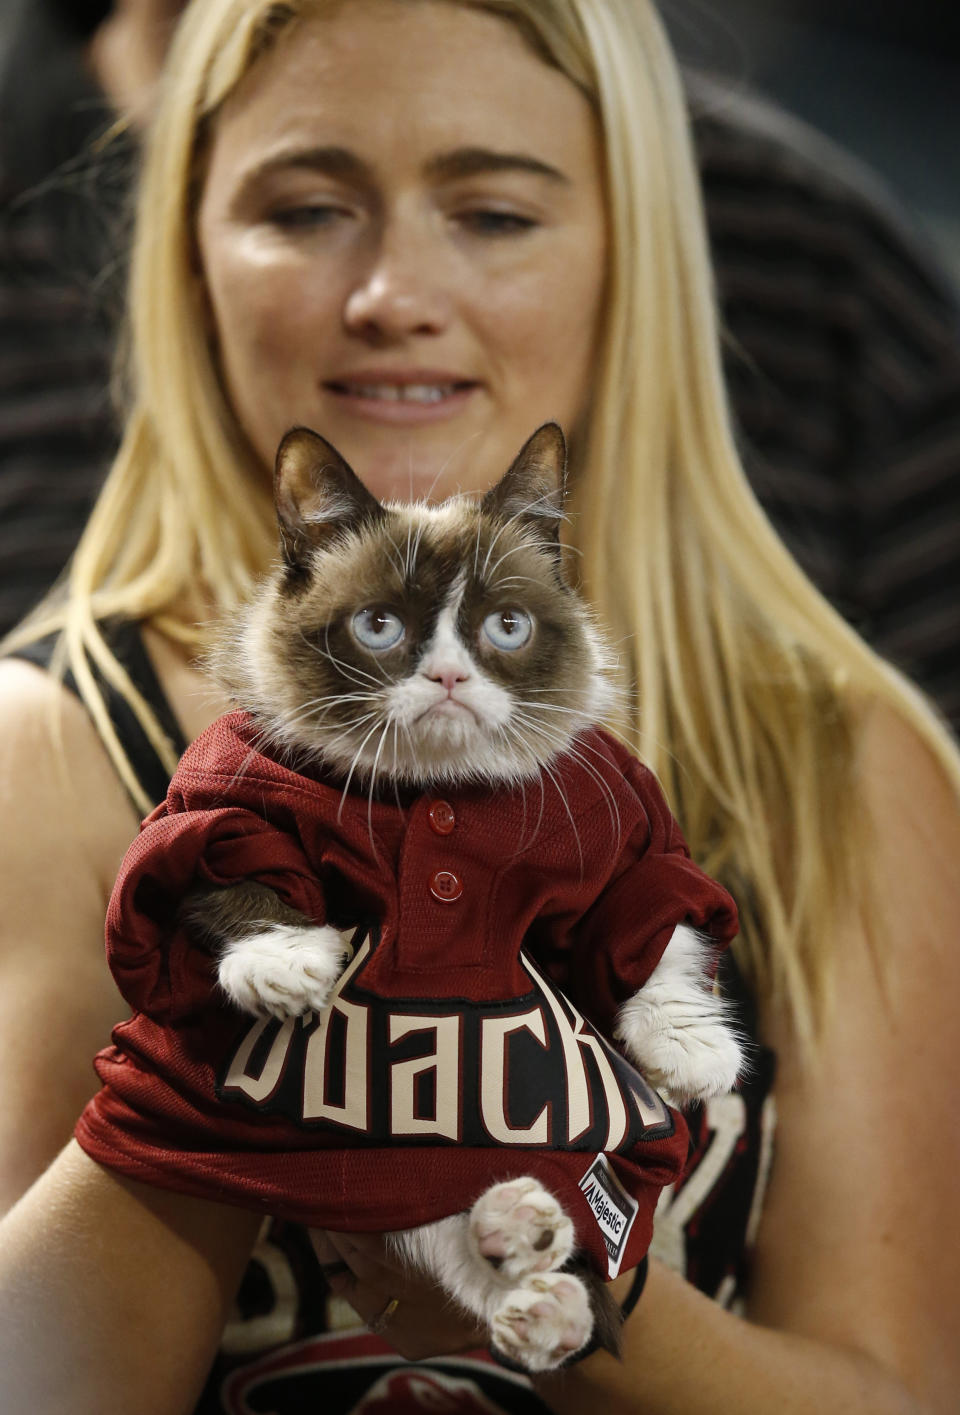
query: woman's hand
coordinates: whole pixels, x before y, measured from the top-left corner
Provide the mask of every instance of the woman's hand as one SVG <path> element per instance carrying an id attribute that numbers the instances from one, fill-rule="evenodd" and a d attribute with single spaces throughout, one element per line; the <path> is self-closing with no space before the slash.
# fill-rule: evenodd
<path id="1" fill-rule="evenodd" d="M 317 1230 L 310 1234 L 331 1293 L 345 1299 L 363 1321 L 378 1331 L 401 1356 L 411 1361 L 485 1348 L 490 1336 L 461 1310 L 430 1276 L 404 1268 L 388 1251 L 386 1238 L 382 1235 L 337 1233 Z M 386 1321 L 378 1328 L 378 1319 Z"/>

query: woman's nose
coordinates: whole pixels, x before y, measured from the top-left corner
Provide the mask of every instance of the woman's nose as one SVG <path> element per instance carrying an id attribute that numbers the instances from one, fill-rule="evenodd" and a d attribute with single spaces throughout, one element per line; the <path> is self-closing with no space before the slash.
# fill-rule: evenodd
<path id="1" fill-rule="evenodd" d="M 401 339 L 414 334 L 440 334 L 449 321 L 449 306 L 442 275 L 442 261 L 424 234 L 410 231 L 401 234 L 394 231 L 383 234 L 361 276 L 348 295 L 344 310 L 344 322 L 348 332 L 373 340 Z"/>

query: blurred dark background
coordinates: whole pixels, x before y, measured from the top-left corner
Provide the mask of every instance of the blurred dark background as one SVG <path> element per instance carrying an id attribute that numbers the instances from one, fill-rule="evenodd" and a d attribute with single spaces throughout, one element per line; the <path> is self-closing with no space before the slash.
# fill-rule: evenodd
<path id="1" fill-rule="evenodd" d="M 954 280 L 960 287 L 960 4 L 955 0 L 658 0 L 678 52 L 686 62 L 718 71 L 779 101 L 876 169 L 927 233 Z"/>

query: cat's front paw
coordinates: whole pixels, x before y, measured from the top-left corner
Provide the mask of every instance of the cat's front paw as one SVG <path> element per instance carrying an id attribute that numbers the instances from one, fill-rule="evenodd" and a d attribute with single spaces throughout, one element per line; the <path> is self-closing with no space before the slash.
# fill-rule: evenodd
<path id="1" fill-rule="evenodd" d="M 471 1245 L 476 1254 L 495 1271 L 497 1279 L 510 1286 L 529 1274 L 551 1271 L 561 1267 L 572 1252 L 574 1240 L 573 1224 L 557 1200 L 534 1178 L 527 1176 L 492 1186 L 477 1199 L 471 1212 L 468 1229 Z"/>
<path id="2" fill-rule="evenodd" d="M 229 1000 L 243 1012 L 282 1018 L 322 1011 L 327 1004 L 332 989 L 350 957 L 351 948 L 346 936 L 329 926 L 298 927 L 284 924 L 275 924 L 226 945 L 218 963 L 218 982 Z"/>
<path id="3" fill-rule="evenodd" d="M 652 1085 L 678 1104 L 728 1093 L 735 1085 L 744 1063 L 743 1052 L 735 1031 L 722 1018 L 674 1023 L 667 1008 L 647 1009 L 640 998 L 626 1004 L 621 1013 L 617 1033 L 633 1061 Z"/>
<path id="4" fill-rule="evenodd" d="M 533 1373 L 554 1369 L 586 1344 L 593 1332 L 593 1320 L 586 1288 L 579 1278 L 567 1273 L 548 1272 L 527 1278 L 508 1293 L 494 1314 L 491 1325 L 494 1346 L 507 1357 Z"/>

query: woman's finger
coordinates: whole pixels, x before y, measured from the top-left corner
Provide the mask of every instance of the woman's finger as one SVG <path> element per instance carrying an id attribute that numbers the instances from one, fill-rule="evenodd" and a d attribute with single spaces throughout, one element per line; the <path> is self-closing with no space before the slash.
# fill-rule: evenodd
<path id="1" fill-rule="evenodd" d="M 338 1264 L 342 1262 L 341 1256 L 325 1231 L 318 1229 L 310 1229 L 309 1234 L 310 1239 L 318 1260 L 322 1268 Z"/>
<path id="2" fill-rule="evenodd" d="M 385 1240 L 381 1235 L 330 1233 L 326 1235 L 337 1258 L 345 1262 L 360 1281 L 378 1289 L 402 1288 L 406 1291 L 411 1285 L 418 1286 L 425 1282 L 422 1274 L 414 1275 L 406 1269 L 395 1255 L 389 1253 Z"/>
<path id="3" fill-rule="evenodd" d="M 318 1232 L 311 1235 L 331 1293 L 347 1301 L 363 1322 L 380 1335 L 403 1357 L 412 1360 L 475 1349 L 486 1345 L 489 1336 L 461 1311 L 429 1275 L 404 1269 L 385 1243 L 382 1235 Z"/>

